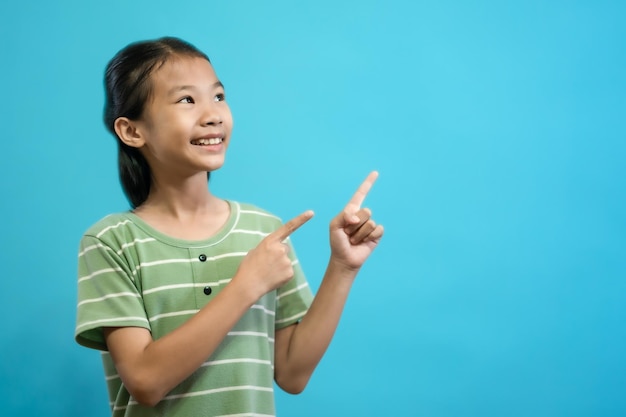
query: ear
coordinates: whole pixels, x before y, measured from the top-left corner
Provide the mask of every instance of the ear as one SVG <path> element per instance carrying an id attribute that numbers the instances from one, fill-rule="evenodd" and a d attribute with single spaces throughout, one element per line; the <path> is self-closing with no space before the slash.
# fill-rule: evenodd
<path id="1" fill-rule="evenodd" d="M 127 145 L 131 147 L 139 148 L 143 146 L 145 142 L 144 138 L 139 129 L 138 123 L 129 119 L 125 117 L 120 117 L 115 120 L 114 124 L 114 128 L 117 135 L 122 142 Z"/>

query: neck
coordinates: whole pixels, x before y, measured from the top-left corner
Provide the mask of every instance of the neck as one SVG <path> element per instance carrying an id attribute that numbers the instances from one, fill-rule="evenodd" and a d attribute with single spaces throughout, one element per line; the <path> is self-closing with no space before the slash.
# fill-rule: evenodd
<path id="1" fill-rule="evenodd" d="M 210 192 L 206 173 L 199 173 L 196 175 L 183 179 L 169 179 L 154 177 L 150 193 L 146 201 L 134 211 L 138 214 L 145 213 L 158 213 L 162 216 L 183 221 L 205 213 L 210 211 L 223 202 Z"/>

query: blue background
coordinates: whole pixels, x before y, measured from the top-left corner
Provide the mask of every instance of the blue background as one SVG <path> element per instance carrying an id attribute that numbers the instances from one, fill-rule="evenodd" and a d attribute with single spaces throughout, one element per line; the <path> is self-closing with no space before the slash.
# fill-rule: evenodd
<path id="1" fill-rule="evenodd" d="M 4 1 L 0 7 L 2 155 L 2 231 L 0 313 L 4 319 L 0 347 L 0 414 L 18 416 L 108 416 L 108 406 L 98 353 L 74 344 L 77 246 L 84 229 L 108 213 L 128 209 L 116 176 L 115 142 L 101 124 L 103 67 L 118 49 L 133 41 L 169 35 L 182 37 L 207 52 L 224 83 L 235 119 L 235 130 L 226 165 L 212 177 L 212 190 L 223 197 L 255 203 L 287 219 L 310 207 L 318 215 L 292 238 L 313 288 L 317 288 L 328 256 L 327 225 L 371 169 L 380 170 L 380 178 L 366 201 L 387 233 L 357 280 L 335 339 L 306 391 L 298 397 L 278 393 L 278 411 L 281 416 L 625 416 L 626 406 L 626 3 L 621 1 L 318 1 L 313 2 L 105 1 Z"/>

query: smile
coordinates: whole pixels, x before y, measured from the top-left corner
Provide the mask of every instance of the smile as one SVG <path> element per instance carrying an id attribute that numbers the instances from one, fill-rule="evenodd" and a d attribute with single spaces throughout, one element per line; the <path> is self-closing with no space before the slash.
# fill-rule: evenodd
<path id="1" fill-rule="evenodd" d="M 196 139 L 191 141 L 192 146 L 193 145 L 201 146 L 212 145 L 217 145 L 222 143 L 223 142 L 223 138 L 199 138 L 201 139 Z"/>

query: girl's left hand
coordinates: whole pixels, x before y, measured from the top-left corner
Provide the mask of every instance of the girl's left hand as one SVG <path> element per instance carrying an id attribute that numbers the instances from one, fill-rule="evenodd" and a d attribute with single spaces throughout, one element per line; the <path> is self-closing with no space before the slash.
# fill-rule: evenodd
<path id="1" fill-rule="evenodd" d="M 371 217 L 372 213 L 368 208 L 361 208 L 362 203 L 378 176 L 377 172 L 373 170 L 359 187 L 342 212 L 331 221 L 330 228 L 331 257 L 351 269 L 358 270 L 376 247 L 381 239 L 384 230 L 382 225 L 377 225 Z"/>

